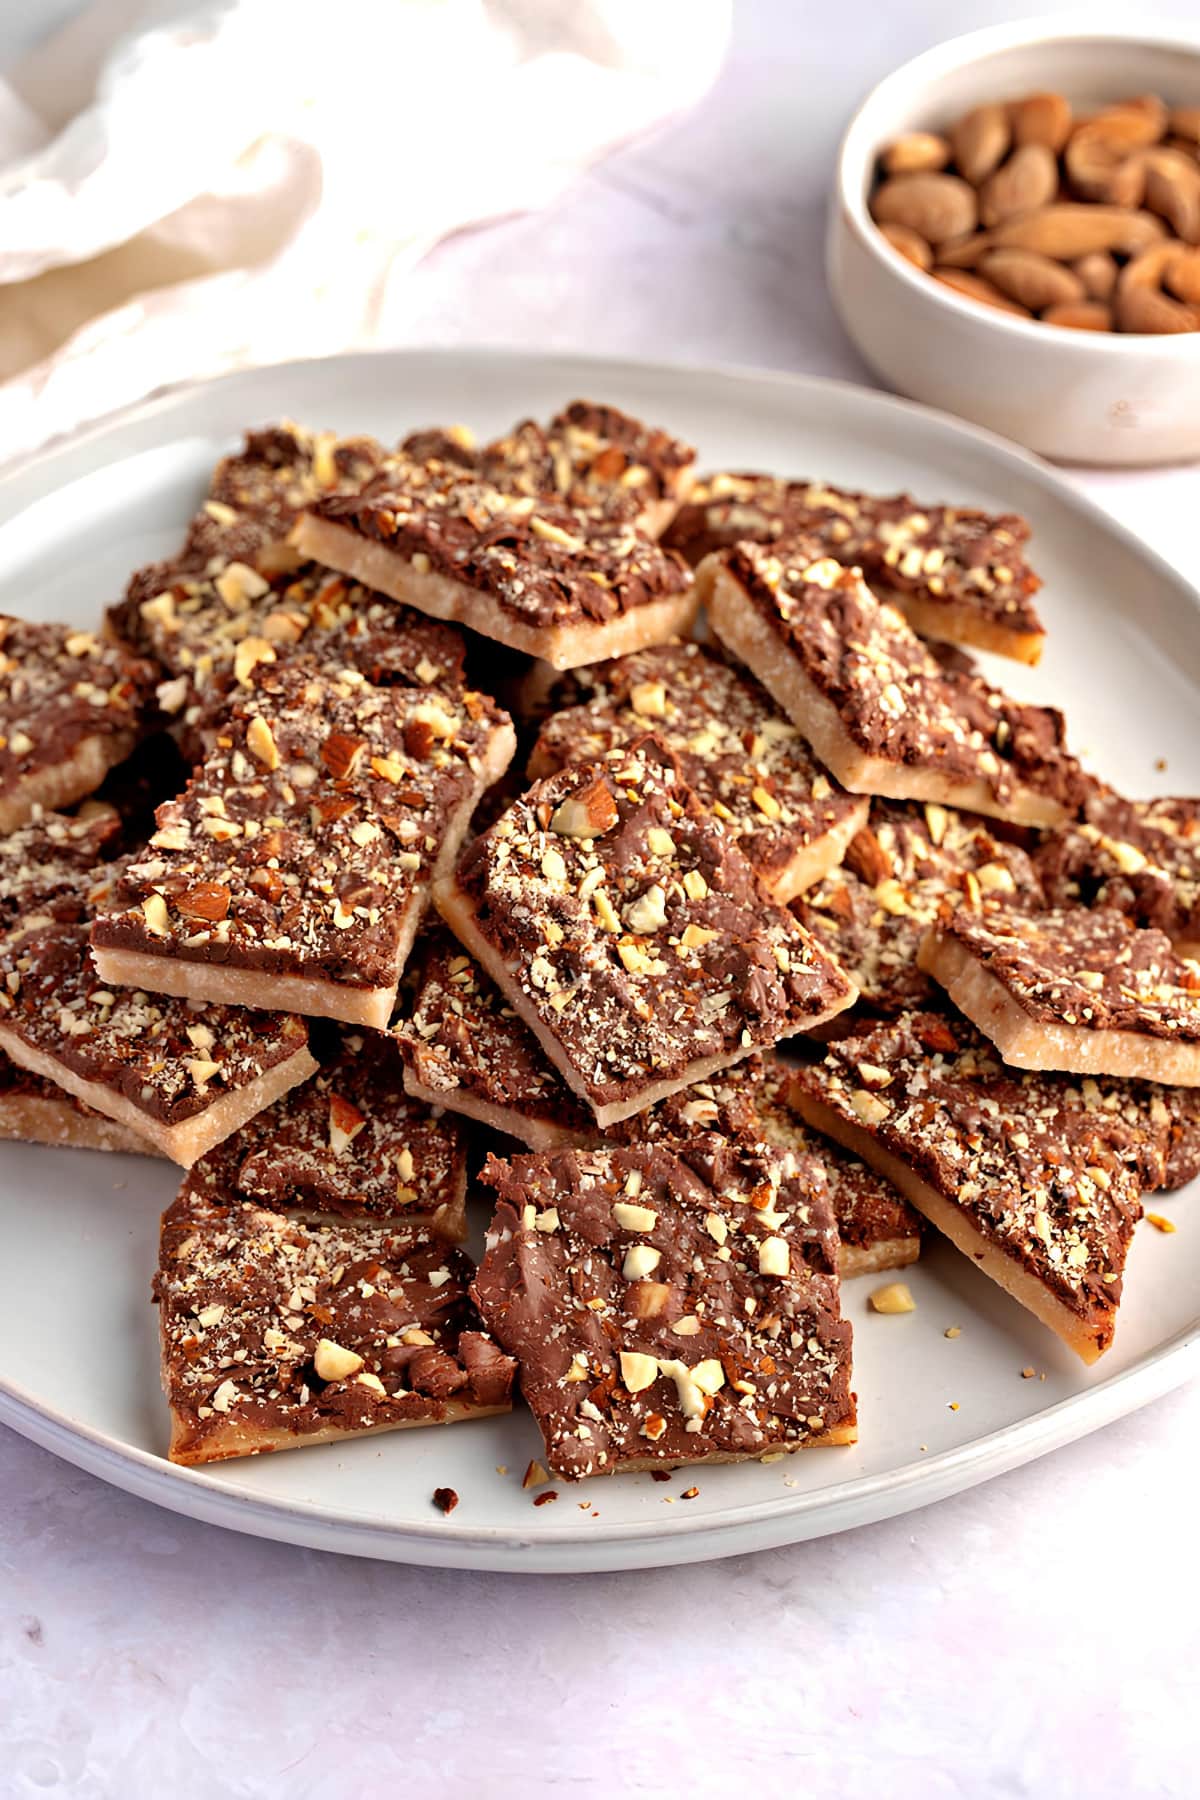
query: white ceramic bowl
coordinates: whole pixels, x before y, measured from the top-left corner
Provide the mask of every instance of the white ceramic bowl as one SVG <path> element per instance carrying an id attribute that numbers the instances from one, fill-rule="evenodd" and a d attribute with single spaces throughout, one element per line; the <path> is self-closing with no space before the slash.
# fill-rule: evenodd
<path id="1" fill-rule="evenodd" d="M 880 148 L 909 129 L 942 129 L 976 103 L 1057 89 L 1082 108 L 1144 92 L 1158 92 L 1172 104 L 1200 104 L 1200 39 L 1141 25 L 1099 34 L 1049 19 L 985 29 L 939 45 L 899 68 L 872 91 L 852 119 L 841 146 L 826 258 L 830 288 L 846 328 L 863 356 L 890 388 L 969 419 L 1052 458 L 1096 464 L 1149 464 L 1200 458 L 1200 334 L 1158 336 L 1074 331 L 1011 316 L 963 298 L 912 266 L 892 250 L 869 217 L 867 204 Z"/>

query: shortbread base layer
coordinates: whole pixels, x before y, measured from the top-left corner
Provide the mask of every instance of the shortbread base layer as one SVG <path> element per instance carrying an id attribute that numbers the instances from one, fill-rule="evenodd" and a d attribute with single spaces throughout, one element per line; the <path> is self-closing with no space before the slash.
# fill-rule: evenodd
<path id="1" fill-rule="evenodd" d="M 187 1168 L 292 1088 L 316 1072 L 318 1064 L 306 1046 L 236 1090 L 223 1094 L 198 1114 L 173 1126 L 152 1118 L 125 1097 L 99 1082 L 89 1081 L 44 1052 L 33 1048 L 10 1028 L 0 1024 L 0 1047 L 14 1063 L 61 1086 L 65 1091 L 143 1140 L 143 1146 Z"/>
<path id="2" fill-rule="evenodd" d="M 403 1078 L 406 1092 L 426 1103 L 474 1120 L 538 1152 L 577 1146 L 580 1142 L 579 1132 L 549 1120 L 529 1117 L 512 1108 L 493 1103 L 457 1089 L 443 1090 L 425 1086 L 406 1067 Z"/>
<path id="3" fill-rule="evenodd" d="M 1045 633 L 1013 627 L 1007 628 L 995 620 L 983 618 L 967 604 L 931 601 L 912 594 L 870 583 L 876 596 L 902 612 L 915 632 L 921 637 L 966 648 L 988 651 L 1031 666 L 1040 662 L 1045 643 Z"/>
<path id="4" fill-rule="evenodd" d="M 87 1149 L 110 1153 L 124 1153 L 157 1156 L 164 1154 L 143 1135 L 109 1118 L 83 1113 L 65 1098 L 58 1100 L 30 1094 L 0 1099 L 0 1140 L 25 1142 L 45 1146 Z"/>
<path id="5" fill-rule="evenodd" d="M 287 1011 L 385 1030 L 395 1002 L 396 986 L 359 988 L 315 978 L 234 967 L 93 944 L 92 953 L 97 972 L 105 983 L 199 1001 L 236 1005 L 260 1011 Z M 410 945 L 416 929 L 415 918 L 407 937 Z"/>
<path id="6" fill-rule="evenodd" d="M 879 1145 L 865 1129 L 854 1126 L 808 1094 L 797 1092 L 792 1103 L 810 1126 L 849 1150 L 889 1180 L 946 1238 L 1014 1299 L 1054 1333 L 1086 1364 L 1092 1364 L 1111 1346 L 1115 1322 L 1112 1318 L 1081 1317 L 1047 1290 L 1037 1277 L 995 1247 L 957 1208 L 899 1158 Z"/>
<path id="7" fill-rule="evenodd" d="M 995 977 L 960 943 L 933 930 L 927 933 L 919 949 L 918 965 L 940 983 L 959 1010 L 993 1042 L 1005 1062 L 1022 1069 L 1126 1077 L 1179 1086 L 1200 1086 L 1200 1043 L 1171 1040 L 1122 1029 L 1096 1029 L 1034 1019 Z"/>
<path id="8" fill-rule="evenodd" d="M 841 1245 L 838 1261 L 838 1274 L 843 1281 L 862 1275 L 881 1273 L 909 1266 L 919 1260 L 921 1245 L 919 1235 L 879 1240 L 868 1246 Z"/>
<path id="9" fill-rule="evenodd" d="M 480 634 L 550 663 L 558 671 L 629 653 L 689 632 L 698 604 L 694 588 L 635 607 L 611 621 L 544 627 L 528 625 L 510 614 L 486 593 L 440 574 L 415 570 L 411 561 L 385 545 L 327 520 L 301 515 L 292 540 L 304 554 L 428 615 L 470 628 Z"/>
<path id="10" fill-rule="evenodd" d="M 479 931 L 470 901 L 453 878 L 434 884 L 434 905 L 456 936 L 497 985 L 522 1021 L 527 1025 L 568 1087 L 590 1108 L 599 1127 L 607 1127 L 641 1113 L 661 1099 L 706 1080 L 767 1046 L 756 1044 L 735 1047 L 727 1053 L 697 1059 L 676 1076 L 647 1084 L 633 1096 L 598 1105 L 572 1065 L 565 1058 L 560 1044 L 549 1032 L 489 940 Z M 795 1028 L 803 1032 L 852 1006 L 858 995 L 854 989 L 836 1006 Z"/>
<path id="11" fill-rule="evenodd" d="M 125 760 L 135 746 L 136 736 L 133 731 L 96 735 L 82 739 L 64 761 L 37 769 L 15 783 L 0 799 L 0 835 L 7 835 L 29 821 L 36 807 L 56 811 L 92 794 L 102 783 L 109 770 Z"/>
<path id="12" fill-rule="evenodd" d="M 509 1412 L 512 1406 L 481 1406 L 451 1399 L 443 1403 L 438 1417 L 402 1420 L 351 1430 L 333 1426 L 306 1433 L 254 1431 L 236 1423 L 227 1424 L 206 1434 L 202 1446 L 190 1448 L 188 1424 L 173 1413 L 169 1460 L 184 1466 L 198 1466 L 214 1462 L 333 1443 L 347 1444 L 357 1440 L 399 1430 L 447 1424 Z"/>
<path id="13" fill-rule="evenodd" d="M 796 851 L 786 864 L 772 871 L 757 870 L 761 884 L 769 896 L 779 905 L 784 906 L 823 879 L 843 862 L 850 842 L 866 825 L 869 812 L 869 800 L 864 799 L 822 835 Z"/>
<path id="14" fill-rule="evenodd" d="M 1018 785 L 1006 800 L 1000 800 L 982 778 L 948 779 L 933 769 L 901 764 L 861 749 L 851 738 L 833 704 L 803 675 L 737 580 L 713 557 L 702 563 L 696 578 L 715 634 L 751 670 L 808 741 L 818 757 L 849 791 L 896 799 L 928 801 L 1001 818 L 1013 823 L 1047 828 L 1065 823 L 1070 815 L 1062 803 Z"/>
<path id="15" fill-rule="evenodd" d="M 232 1004 L 263 1011 L 293 1012 L 386 1030 L 394 1008 L 399 981 L 429 902 L 429 885 L 416 886 L 400 919 L 393 980 L 387 986 L 357 987 L 313 976 L 269 972 L 212 962 L 93 944 L 92 957 L 102 981 L 194 1000 Z M 509 723 L 494 731 L 473 784 L 448 819 L 431 876 L 431 885 L 453 868 L 482 794 L 505 773 L 516 751 L 516 733 Z"/>

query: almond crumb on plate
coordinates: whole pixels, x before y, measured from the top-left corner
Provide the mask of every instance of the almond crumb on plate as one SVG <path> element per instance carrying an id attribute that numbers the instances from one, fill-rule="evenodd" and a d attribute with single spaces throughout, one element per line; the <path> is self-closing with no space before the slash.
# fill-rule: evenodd
<path id="1" fill-rule="evenodd" d="M 885 1284 L 874 1290 L 869 1297 L 870 1305 L 875 1312 L 888 1315 L 910 1313 L 916 1311 L 916 1303 L 907 1284 L 899 1282 Z"/>

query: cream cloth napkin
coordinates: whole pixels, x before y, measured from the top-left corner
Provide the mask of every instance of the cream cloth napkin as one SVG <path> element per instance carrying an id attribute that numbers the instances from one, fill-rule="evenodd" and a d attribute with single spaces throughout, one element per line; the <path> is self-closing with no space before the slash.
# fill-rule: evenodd
<path id="1" fill-rule="evenodd" d="M 169 383 L 255 364 L 385 342 L 387 286 L 446 233 L 475 221 L 547 204 L 591 158 L 696 100 L 717 74 L 728 38 L 731 0 L 207 0 L 98 0 L 0 81 L 0 461 Z"/>

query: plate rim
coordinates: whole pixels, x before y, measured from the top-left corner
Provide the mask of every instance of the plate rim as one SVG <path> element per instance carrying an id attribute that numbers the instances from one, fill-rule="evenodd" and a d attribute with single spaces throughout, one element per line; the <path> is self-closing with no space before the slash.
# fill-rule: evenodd
<path id="1" fill-rule="evenodd" d="M 573 1521 L 569 1530 L 545 1521 L 527 1533 L 431 1516 L 428 1525 L 397 1525 L 370 1513 L 335 1510 L 318 1501 L 265 1497 L 239 1482 L 212 1484 L 203 1468 L 187 1468 L 73 1418 L 0 1375 L 0 1421 L 31 1441 L 124 1491 L 205 1523 L 289 1543 L 385 1560 L 441 1567 L 546 1573 L 600 1572 L 716 1559 L 818 1537 L 919 1509 L 1076 1441 L 1182 1386 L 1200 1365 L 1199 1318 L 1125 1369 L 1028 1417 L 956 1446 L 888 1470 L 726 1510 L 719 1520 L 626 1521 L 594 1534 Z M 339 1446 L 316 1446 L 333 1454 Z"/>
<path id="2" fill-rule="evenodd" d="M 1117 1373 L 1026 1417 L 930 1456 L 811 1490 L 726 1508 L 716 1520 L 701 1516 L 613 1523 L 597 1531 L 574 1519 L 569 1529 L 542 1518 L 526 1532 L 431 1516 L 429 1523 L 397 1524 L 375 1514 L 338 1510 L 316 1500 L 267 1498 L 224 1474 L 218 1486 L 200 1469 L 184 1468 L 48 1404 L 0 1372 L 0 1423 L 112 1485 L 188 1517 L 278 1541 L 414 1564 L 536 1573 L 592 1572 L 706 1560 L 824 1535 L 927 1505 L 1089 1434 L 1181 1385 L 1200 1368 L 1200 1313 L 1188 1325 Z M 217 390 L 286 382 L 315 368 L 357 367 L 366 362 L 453 364 L 461 381 L 463 363 L 505 364 L 515 371 L 559 363 L 600 384 L 649 377 L 788 389 L 799 407 L 814 392 L 933 424 L 942 432 L 982 447 L 999 466 L 1015 466 L 1077 515 L 1098 521 L 1199 610 L 1200 593 L 1178 567 L 1044 459 L 983 428 L 940 410 L 847 380 L 741 364 L 607 356 L 564 349 L 541 351 L 503 343 L 374 348 L 232 370 L 205 380 L 171 384 L 88 423 L 0 470 L 0 529 L 56 490 L 55 474 L 66 464 L 65 482 L 88 474 L 69 466 L 123 429 L 170 417 Z"/>

